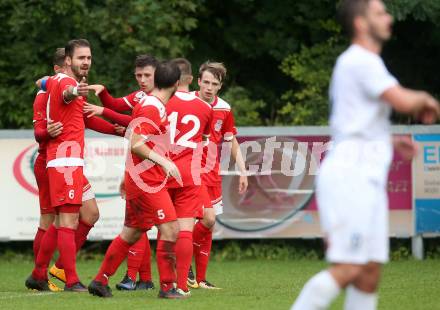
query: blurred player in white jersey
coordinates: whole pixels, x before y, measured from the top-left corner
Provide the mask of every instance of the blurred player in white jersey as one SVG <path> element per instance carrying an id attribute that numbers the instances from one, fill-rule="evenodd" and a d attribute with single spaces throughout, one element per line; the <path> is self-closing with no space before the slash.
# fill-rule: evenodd
<path id="1" fill-rule="evenodd" d="M 292 308 L 296 310 L 326 309 L 339 294 L 342 289 L 346 289 L 346 295 L 344 309 L 359 309 L 364 310 L 377 309 L 377 290 L 382 264 L 388 262 L 388 204 L 386 191 L 388 172 L 393 153 L 393 142 L 390 130 L 389 116 L 393 107 L 397 112 L 413 115 L 425 124 L 433 124 L 437 119 L 440 112 L 438 102 L 427 93 L 403 88 L 388 71 L 379 55 L 383 45 L 391 36 L 392 16 L 387 13 L 384 3 L 379 0 L 343 0 L 339 8 L 341 20 L 351 39 L 351 46 L 338 58 L 334 69 L 330 87 L 330 99 L 332 107 L 330 123 L 333 147 L 326 156 L 317 179 L 317 198 L 322 228 L 327 240 L 326 258 L 332 266 L 312 277 L 305 285 Z M 411 139 L 394 141 L 394 147 L 407 159 L 411 159 L 416 151 Z"/>

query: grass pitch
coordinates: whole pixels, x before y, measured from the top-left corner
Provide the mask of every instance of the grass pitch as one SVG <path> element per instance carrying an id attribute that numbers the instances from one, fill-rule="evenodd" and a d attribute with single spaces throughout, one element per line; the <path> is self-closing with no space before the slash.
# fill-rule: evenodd
<path id="1" fill-rule="evenodd" d="M 175 309 L 288 309 L 308 278 L 326 266 L 322 261 L 274 261 L 250 260 L 235 262 L 212 262 L 209 271 L 209 280 L 224 289 L 216 291 L 209 291 L 198 289 L 192 290 L 192 296 L 186 300 L 159 300 L 157 296 L 158 290 L 139 292 L 120 292 L 114 289 L 114 297 L 107 299 L 98 298 L 87 294 L 63 293 L 39 293 L 28 291 L 24 286 L 24 281 L 31 271 L 32 261 L 18 260 L 0 260 L 0 309 L 73 309 L 77 310 L 94 309 Z M 379 309 L 440 309 L 440 260 L 414 261 L 395 261 L 385 267 L 379 301 Z M 99 268 L 100 260 L 78 261 L 79 276 L 87 286 Z M 126 267 L 124 263 L 118 272 L 111 280 L 112 287 L 121 279 Z M 330 309 L 342 309 L 343 299 L 341 295 Z M 157 286 L 157 273 L 154 272 L 154 281 Z"/>

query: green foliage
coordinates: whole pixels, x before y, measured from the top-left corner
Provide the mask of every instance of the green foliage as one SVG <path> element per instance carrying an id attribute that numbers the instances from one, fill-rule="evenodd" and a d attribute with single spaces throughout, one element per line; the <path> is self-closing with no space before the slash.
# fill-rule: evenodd
<path id="1" fill-rule="evenodd" d="M 385 0 L 387 7 L 397 21 L 402 21 L 410 17 L 420 21 L 429 21 L 436 24 L 440 24 L 440 1 L 436 0 Z"/>
<path id="2" fill-rule="evenodd" d="M 0 3 L 0 36 L 3 42 L 7 42 L 0 51 L 0 75 L 2 82 L 0 89 L 0 128 L 31 127 L 33 97 L 36 92 L 34 81 L 44 75 L 51 74 L 51 57 L 56 47 L 62 47 L 70 39 L 83 37 L 88 39 L 92 44 L 93 62 L 92 69 L 89 79 L 90 83 L 104 83 L 116 95 L 124 94 L 136 87 L 133 77 L 133 62 L 136 55 L 143 53 L 151 53 L 160 58 L 166 58 L 184 55 L 193 45 L 187 33 L 197 26 L 196 14 L 201 1 L 182 0 L 162 1 L 148 0 L 126 1 L 121 0 L 99 1 L 62 0 L 58 1 L 23 1 L 5 0 Z"/>
<path id="3" fill-rule="evenodd" d="M 263 124 L 261 116 L 259 111 L 267 105 L 261 100 L 251 100 L 249 92 L 245 88 L 238 86 L 233 86 L 229 87 L 222 97 L 224 99 L 232 105 L 234 114 L 235 122 L 237 126 L 258 126 Z"/>
<path id="4" fill-rule="evenodd" d="M 194 69 L 207 59 L 225 62 L 228 69 L 228 76 L 225 82 L 225 95 L 232 104 L 239 125 L 320 125 L 326 123 L 328 111 L 327 97 L 329 76 L 337 54 L 347 45 L 335 20 L 336 0 L 302 0 L 286 2 L 282 0 L 231 0 L 217 1 L 195 0 L 136 0 L 132 1 L 114 0 L 88 0 L 30 1 L 4 0 L 0 3 L 0 37 L 4 43 L 0 55 L 0 128 L 31 128 L 32 104 L 36 90 L 33 83 L 37 78 L 51 73 L 51 56 L 56 47 L 64 46 L 69 39 L 81 37 L 89 39 L 93 48 L 93 65 L 88 82 L 105 84 L 114 95 L 124 95 L 137 88 L 133 75 L 133 59 L 139 53 L 150 53 L 160 58 L 185 56 L 193 63 Z M 385 0 L 396 21 L 393 38 L 386 46 L 383 54 L 387 66 L 403 85 L 439 94 L 440 76 L 440 15 L 440 0 Z M 396 122 L 407 122 L 407 118 L 395 118 Z"/>
<path id="5" fill-rule="evenodd" d="M 323 125 L 327 124 L 328 114 L 328 87 L 333 66 L 337 55 L 341 53 L 345 45 L 340 43 L 341 39 L 336 35 L 323 43 L 319 43 L 309 47 L 303 47 L 299 53 L 293 54 L 285 58 L 281 66 L 282 71 L 296 82 L 299 83 L 299 91 L 289 90 L 281 97 L 286 103 L 283 108 L 279 111 L 279 121 L 281 124 L 304 125 Z"/>

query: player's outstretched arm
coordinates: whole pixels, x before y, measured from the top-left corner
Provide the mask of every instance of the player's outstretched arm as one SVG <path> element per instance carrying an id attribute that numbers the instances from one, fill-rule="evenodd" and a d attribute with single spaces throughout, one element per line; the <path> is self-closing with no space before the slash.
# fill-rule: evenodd
<path id="1" fill-rule="evenodd" d="M 103 107 L 95 105 L 89 103 L 85 103 L 84 106 L 84 113 L 87 114 L 87 118 L 89 118 L 93 116 L 103 116 L 111 121 L 115 123 L 117 123 L 127 128 L 132 119 L 132 117 L 128 115 L 124 114 L 118 113 L 108 108 Z"/>
<path id="2" fill-rule="evenodd" d="M 231 153 L 238 166 L 240 170 L 239 189 L 239 194 L 243 194 L 247 189 L 248 185 L 247 173 L 245 164 L 241 151 L 240 146 L 235 136 L 232 139 L 232 144 Z"/>
<path id="3" fill-rule="evenodd" d="M 114 98 L 108 91 L 105 87 L 106 86 L 95 84 L 97 85 L 89 85 L 89 89 L 94 91 L 96 96 L 98 96 L 101 102 L 104 106 L 105 107 L 117 112 L 123 112 L 132 110 L 130 108 L 125 101 L 124 98 Z"/>
<path id="4" fill-rule="evenodd" d="M 436 122 L 440 115 L 440 107 L 438 101 L 427 92 L 411 90 L 398 85 L 388 88 L 381 96 L 381 99 L 389 103 L 397 112 L 412 115 L 417 119 L 426 124 L 431 124 Z"/>
<path id="5" fill-rule="evenodd" d="M 115 126 L 112 124 L 98 117 L 94 116 L 92 117 L 84 117 L 84 121 L 86 128 L 105 134 L 122 136 L 121 134 L 117 132 Z"/>
<path id="6" fill-rule="evenodd" d="M 133 153 L 142 159 L 147 159 L 154 162 L 162 167 L 166 174 L 171 176 L 175 178 L 180 185 L 183 185 L 182 179 L 179 171 L 176 165 L 171 161 L 160 155 L 154 151 L 145 144 L 145 138 L 140 135 L 133 133 L 130 142 L 130 148 L 132 153 Z"/>
<path id="7" fill-rule="evenodd" d="M 77 97 L 80 96 L 87 97 L 89 90 L 85 77 L 83 77 L 80 83 L 76 86 L 69 85 L 65 91 L 63 91 L 63 98 L 66 104 L 73 100 Z"/>

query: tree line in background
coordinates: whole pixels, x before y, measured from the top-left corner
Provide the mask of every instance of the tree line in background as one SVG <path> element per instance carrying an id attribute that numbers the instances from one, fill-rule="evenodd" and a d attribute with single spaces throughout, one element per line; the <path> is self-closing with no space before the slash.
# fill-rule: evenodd
<path id="1" fill-rule="evenodd" d="M 132 0 L 87 0 L 29 1 L 3 0 L 0 4 L 0 35 L 3 45 L 0 51 L 0 128 L 32 128 L 32 100 L 36 92 L 34 81 L 41 76 L 52 74 L 51 58 L 55 48 L 62 47 L 71 38 L 86 38 L 92 43 L 93 63 L 88 82 L 105 84 L 114 95 L 121 96 L 137 89 L 133 73 L 133 62 L 137 54 L 149 53 L 162 59 L 185 56 L 192 62 L 195 76 L 199 65 L 206 60 L 221 61 L 227 65 L 228 73 L 221 95 L 233 105 L 237 126 L 275 125 L 326 125 L 328 114 L 327 90 L 331 72 L 336 56 L 349 45 L 336 21 L 336 0 L 226 0 L 222 1 L 192 0 Z M 391 72 L 397 76 L 403 85 L 427 90 L 435 94 L 440 95 L 440 0 L 387 0 L 386 4 L 395 18 L 393 39 L 386 45 L 383 56 Z M 392 117 L 395 123 L 407 123 L 409 119 L 396 115 Z"/>

